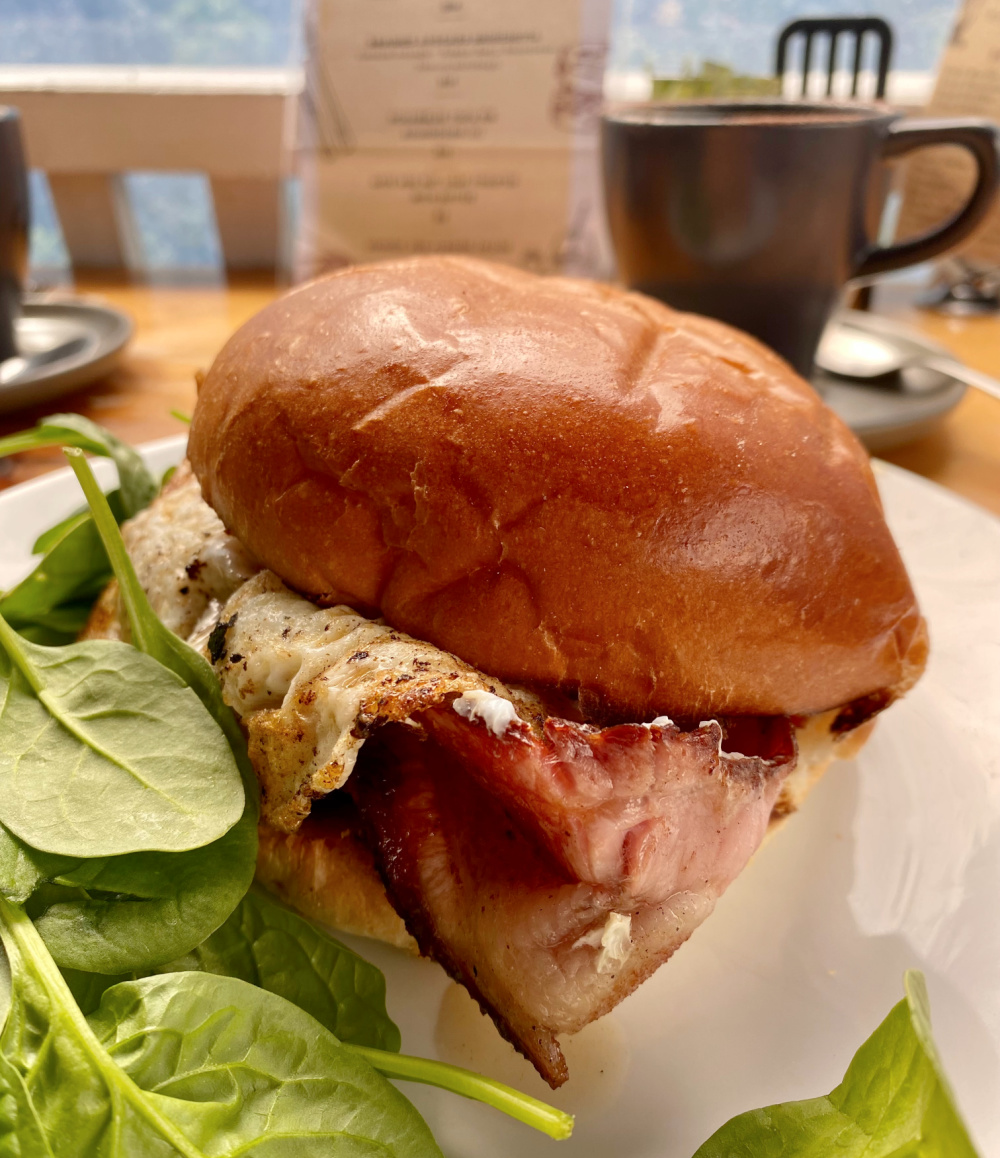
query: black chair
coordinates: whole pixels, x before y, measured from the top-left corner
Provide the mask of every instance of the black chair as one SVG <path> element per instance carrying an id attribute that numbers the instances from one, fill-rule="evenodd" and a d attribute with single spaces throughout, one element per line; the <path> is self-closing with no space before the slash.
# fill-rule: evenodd
<path id="1" fill-rule="evenodd" d="M 879 49 L 876 99 L 884 98 L 893 45 L 893 33 L 887 22 L 877 17 L 832 18 L 797 19 L 782 29 L 777 44 L 775 74 L 783 82 L 786 70 L 789 43 L 795 36 L 805 37 L 805 48 L 803 57 L 801 95 L 806 96 L 813 51 L 813 38 L 829 36 L 826 95 L 831 97 L 836 63 L 838 42 L 841 37 L 854 36 L 853 73 L 851 96 L 857 96 L 858 81 L 861 70 L 864 38 L 871 34 L 879 41 Z"/>

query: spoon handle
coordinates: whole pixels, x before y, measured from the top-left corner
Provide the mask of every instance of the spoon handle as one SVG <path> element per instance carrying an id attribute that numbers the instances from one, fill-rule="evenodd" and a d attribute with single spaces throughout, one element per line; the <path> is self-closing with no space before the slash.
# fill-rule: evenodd
<path id="1" fill-rule="evenodd" d="M 921 365 L 950 377 L 1000 400 L 1000 381 L 950 358 L 944 357 L 931 357 L 920 361 Z"/>

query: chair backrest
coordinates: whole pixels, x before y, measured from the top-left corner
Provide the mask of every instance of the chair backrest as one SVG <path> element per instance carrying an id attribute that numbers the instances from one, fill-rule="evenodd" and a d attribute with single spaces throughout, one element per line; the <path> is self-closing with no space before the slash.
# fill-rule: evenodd
<path id="1" fill-rule="evenodd" d="M 864 38 L 872 34 L 879 42 L 877 82 L 875 95 L 878 100 L 884 98 L 893 45 L 893 33 L 888 23 L 879 17 L 855 17 L 810 18 L 795 20 L 783 28 L 777 41 L 775 75 L 783 80 L 786 70 L 789 42 L 800 34 L 805 40 L 802 70 L 801 96 L 807 95 L 809 75 L 812 62 L 813 39 L 819 36 L 829 36 L 826 95 L 832 96 L 838 43 L 841 37 L 854 37 L 851 95 L 856 97 L 861 70 Z"/>

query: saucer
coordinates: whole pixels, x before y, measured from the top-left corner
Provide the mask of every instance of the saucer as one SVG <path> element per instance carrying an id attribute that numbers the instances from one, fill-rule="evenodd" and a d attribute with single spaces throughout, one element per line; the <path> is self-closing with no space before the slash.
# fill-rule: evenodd
<path id="1" fill-rule="evenodd" d="M 811 383 L 823 399 L 850 426 L 871 453 L 881 453 L 921 437 L 930 432 L 961 400 L 967 389 L 966 385 L 944 374 L 917 365 L 877 379 L 856 379 L 830 374 L 817 368 L 811 376 Z M 875 334 L 889 341 L 895 336 L 922 347 L 929 357 L 940 356 L 955 357 L 944 347 L 929 340 L 913 329 L 891 319 L 863 311 L 841 310 L 828 323 L 829 327 L 842 326 Z"/>
<path id="2" fill-rule="evenodd" d="M 106 374 L 113 368 L 132 333 L 132 319 L 118 310 L 81 299 L 53 299 L 30 295 L 23 298 L 21 314 L 15 324 L 16 342 L 21 355 L 0 363 L 0 414 L 44 403 L 81 387 Z"/>

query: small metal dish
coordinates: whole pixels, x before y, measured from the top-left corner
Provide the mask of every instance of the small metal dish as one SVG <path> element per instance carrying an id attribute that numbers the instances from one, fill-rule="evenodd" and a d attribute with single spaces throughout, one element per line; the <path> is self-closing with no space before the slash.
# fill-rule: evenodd
<path id="1" fill-rule="evenodd" d="M 21 315 L 15 325 L 19 355 L 0 364 L 0 414 L 44 403 L 86 385 L 108 373 L 116 363 L 133 330 L 131 319 L 121 311 L 81 299 L 54 299 L 29 295 L 23 300 Z"/>

